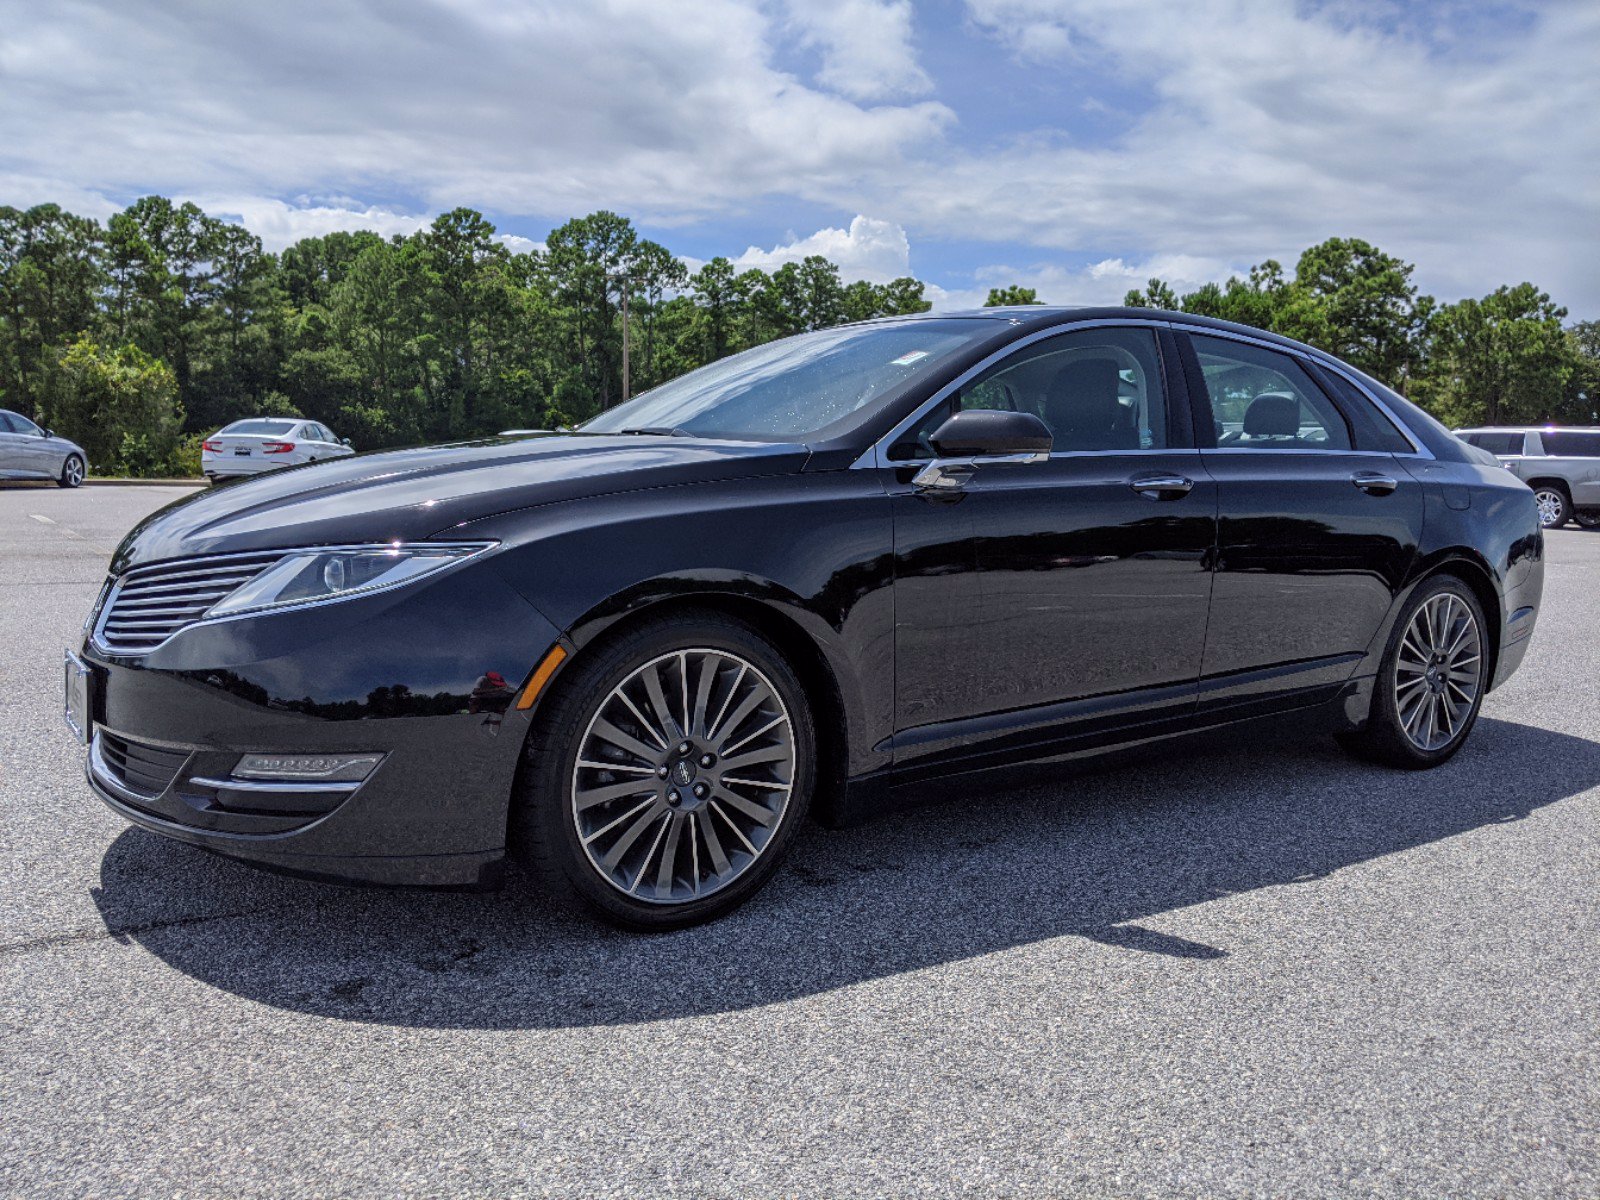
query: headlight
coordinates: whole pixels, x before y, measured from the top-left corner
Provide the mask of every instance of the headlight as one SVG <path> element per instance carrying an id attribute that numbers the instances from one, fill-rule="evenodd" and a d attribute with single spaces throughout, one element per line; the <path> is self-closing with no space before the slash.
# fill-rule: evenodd
<path id="1" fill-rule="evenodd" d="M 493 543 L 443 544 L 395 544 L 317 549 L 293 552 L 225 597 L 205 614 L 209 618 L 284 606 L 332 601 L 383 590 L 418 580 L 489 549 Z"/>

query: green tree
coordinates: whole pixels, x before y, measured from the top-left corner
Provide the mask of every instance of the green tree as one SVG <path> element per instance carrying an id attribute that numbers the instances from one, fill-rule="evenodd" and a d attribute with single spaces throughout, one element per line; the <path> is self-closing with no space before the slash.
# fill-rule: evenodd
<path id="1" fill-rule="evenodd" d="M 1567 312 L 1531 283 L 1503 286 L 1481 300 L 1467 299 L 1440 309 L 1433 321 L 1433 357 L 1419 387 L 1419 397 L 1437 415 L 1452 424 L 1534 423 L 1562 419 L 1569 396 L 1567 386 L 1577 366 L 1568 334 L 1561 326 Z"/>
<path id="2" fill-rule="evenodd" d="M 96 303 L 104 278 L 100 257 L 101 230 L 96 222 L 67 213 L 52 203 L 24 210 L 0 206 L 0 385 L 9 405 L 32 417 L 41 407 L 46 376 L 58 350 L 90 328 L 97 316 Z"/>
<path id="3" fill-rule="evenodd" d="M 55 429 L 83 446 L 93 467 L 103 473 L 128 470 L 136 474 L 163 473 L 178 454 L 184 413 L 178 397 L 175 375 L 170 368 L 131 344 L 108 350 L 84 336 L 64 351 L 52 370 L 47 409 L 48 420 Z"/>
<path id="4" fill-rule="evenodd" d="M 1038 299 L 1036 290 L 1015 285 L 990 289 L 984 307 L 1016 306 L 1033 305 L 1041 303 Z"/>

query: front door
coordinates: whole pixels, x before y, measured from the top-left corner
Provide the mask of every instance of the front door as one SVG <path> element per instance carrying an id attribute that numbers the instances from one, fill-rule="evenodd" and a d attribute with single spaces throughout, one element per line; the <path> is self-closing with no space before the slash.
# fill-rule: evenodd
<path id="1" fill-rule="evenodd" d="M 1188 421 L 1170 411 L 1158 336 L 1150 326 L 1081 329 L 1031 342 L 980 374 L 931 412 L 889 450 L 889 480 L 895 524 L 896 763 L 905 764 L 1058 736 L 1064 724 L 1087 730 L 1183 716 L 1192 711 L 1201 662 L 1210 589 L 1209 557 L 1215 535 L 1216 491 L 1187 435 Z M 933 454 L 928 437 L 954 410 L 994 407 L 1035 413 L 1051 428 L 1055 448 L 1046 462 L 981 466 L 957 492 L 922 492 L 911 480 Z"/>

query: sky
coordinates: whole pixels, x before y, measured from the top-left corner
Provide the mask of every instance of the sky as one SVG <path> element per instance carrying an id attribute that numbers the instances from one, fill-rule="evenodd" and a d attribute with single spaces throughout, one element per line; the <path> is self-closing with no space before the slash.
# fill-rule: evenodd
<path id="1" fill-rule="evenodd" d="M 1051 303 L 1113 303 L 1154 274 L 1183 290 L 1275 257 L 1290 267 L 1301 249 L 1330 236 L 1361 237 L 1417 265 L 1417 283 L 1446 302 L 1529 279 L 1580 318 L 1600 317 L 1600 1 L 1411 0 L 468 0 L 0 0 L 0 204 L 54 203 L 102 218 L 143 194 L 175 195 L 247 225 L 272 249 L 337 228 L 408 232 L 458 204 L 486 211 L 514 247 L 529 247 L 570 216 L 611 208 L 683 256 L 767 267 L 814 252 L 834 259 L 847 279 L 917 275 L 941 309 L 980 303 L 990 286 L 1023 284 Z"/>

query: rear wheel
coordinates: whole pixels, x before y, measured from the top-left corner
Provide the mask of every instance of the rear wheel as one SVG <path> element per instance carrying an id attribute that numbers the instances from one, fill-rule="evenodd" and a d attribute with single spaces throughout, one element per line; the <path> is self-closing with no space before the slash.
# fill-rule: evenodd
<path id="1" fill-rule="evenodd" d="M 74 453 L 68 456 L 64 463 L 58 481 L 60 487 L 67 488 L 76 488 L 82 485 L 85 477 L 85 465 L 83 459 Z"/>
<path id="2" fill-rule="evenodd" d="M 678 928 L 721 916 L 749 898 L 775 871 L 810 808 L 816 748 L 813 722 L 802 686 L 778 649 L 755 629 L 719 614 L 677 614 L 646 623 L 578 660 L 547 701 L 529 741 L 513 817 L 514 829 L 549 888 L 615 923 L 642 929 Z"/>
<path id="3" fill-rule="evenodd" d="M 1549 529 L 1559 528 L 1566 523 L 1571 512 L 1570 501 L 1563 490 L 1553 485 L 1537 485 L 1534 490 L 1539 522 L 1542 528 Z"/>
<path id="4" fill-rule="evenodd" d="M 1581 528 L 1592 530 L 1600 528 L 1600 509 L 1574 511 L 1573 518 Z"/>
<path id="5" fill-rule="evenodd" d="M 1487 684 L 1489 648 L 1481 605 L 1463 581 L 1451 575 L 1438 575 L 1420 584 L 1398 621 L 1374 684 L 1374 698 L 1366 726 L 1358 732 L 1339 736 L 1341 743 L 1355 755 L 1401 768 L 1422 769 L 1442 764 L 1461 748 L 1476 721 Z"/>

